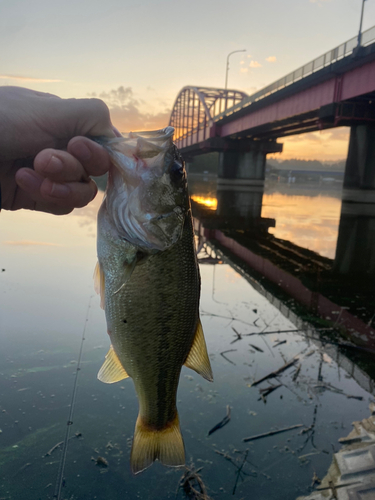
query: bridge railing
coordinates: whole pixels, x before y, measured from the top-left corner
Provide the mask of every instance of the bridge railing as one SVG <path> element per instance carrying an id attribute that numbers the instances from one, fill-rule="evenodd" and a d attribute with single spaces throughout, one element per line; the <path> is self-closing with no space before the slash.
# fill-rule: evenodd
<path id="1" fill-rule="evenodd" d="M 358 43 L 358 36 L 352 38 L 294 71 L 257 92 L 247 97 L 236 105 L 213 117 L 215 122 L 224 117 L 228 116 L 273 93 L 287 86 L 312 74 L 331 64 L 352 54 Z M 361 45 L 366 46 L 375 41 L 375 26 L 362 33 Z"/>

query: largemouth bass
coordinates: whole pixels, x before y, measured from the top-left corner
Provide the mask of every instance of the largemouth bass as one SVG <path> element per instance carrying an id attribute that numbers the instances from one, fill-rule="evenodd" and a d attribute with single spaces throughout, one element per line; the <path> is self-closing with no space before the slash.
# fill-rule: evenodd
<path id="1" fill-rule="evenodd" d="M 97 290 L 101 295 L 101 302 L 104 307 L 111 346 L 97 378 L 106 383 L 113 383 L 128 377 L 133 379 L 139 402 L 139 413 L 136 424 L 131 454 L 131 468 L 134 474 L 142 471 L 158 459 L 165 465 L 176 466 L 185 464 L 184 446 L 176 406 L 176 396 L 181 369 L 184 364 L 212 382 L 212 373 L 199 316 L 200 278 L 194 245 L 194 237 L 185 168 L 182 159 L 172 141 L 174 128 L 169 127 L 155 132 L 131 133 L 127 136 L 101 143 L 109 152 L 112 162 L 109 173 L 106 194 L 98 214 L 98 264 L 95 277 Z"/>

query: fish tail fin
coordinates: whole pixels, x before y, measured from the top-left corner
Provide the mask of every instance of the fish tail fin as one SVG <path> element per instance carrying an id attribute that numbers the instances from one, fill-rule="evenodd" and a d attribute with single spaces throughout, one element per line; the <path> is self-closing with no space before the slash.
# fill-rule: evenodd
<path id="1" fill-rule="evenodd" d="M 166 466 L 181 466 L 185 464 L 185 455 L 183 439 L 180 431 L 178 414 L 176 410 L 176 417 L 171 421 L 167 425 L 164 429 L 158 430 L 153 429 L 148 426 L 142 421 L 140 414 L 137 419 L 130 461 L 132 473 L 136 474 L 142 471 L 148 467 L 157 459 Z"/>

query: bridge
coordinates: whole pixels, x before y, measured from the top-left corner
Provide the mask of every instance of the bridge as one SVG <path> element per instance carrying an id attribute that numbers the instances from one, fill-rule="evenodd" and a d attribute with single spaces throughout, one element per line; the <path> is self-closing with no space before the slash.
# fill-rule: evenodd
<path id="1" fill-rule="evenodd" d="M 211 152 L 219 152 L 218 185 L 262 185 L 264 181 L 266 154 L 282 151 L 282 145 L 276 139 L 291 135 L 343 126 L 351 127 L 350 141 L 343 188 L 368 190 L 364 197 L 368 201 L 375 201 L 375 195 L 369 191 L 375 190 L 375 26 L 362 33 L 361 47 L 357 45 L 357 37 L 352 38 L 254 94 L 249 96 L 237 90 L 187 86 L 182 89 L 175 100 L 170 119 L 170 125 L 175 127 L 175 142 L 188 162 L 196 156 Z"/>

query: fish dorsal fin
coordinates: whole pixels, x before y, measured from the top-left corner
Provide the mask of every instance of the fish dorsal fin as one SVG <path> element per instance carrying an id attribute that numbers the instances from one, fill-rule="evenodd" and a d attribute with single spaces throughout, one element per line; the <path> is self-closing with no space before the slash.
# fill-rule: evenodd
<path id="1" fill-rule="evenodd" d="M 198 324 L 196 329 L 194 341 L 188 356 L 184 364 L 195 371 L 208 381 L 213 381 L 213 376 L 204 336 L 202 326 L 199 318 L 198 320 Z"/>
<path id="2" fill-rule="evenodd" d="M 129 377 L 129 376 L 123 367 L 117 355 L 114 350 L 112 344 L 105 358 L 105 360 L 97 376 L 99 380 L 105 383 L 111 384 L 119 381 Z"/>
<path id="3" fill-rule="evenodd" d="M 99 262 L 97 262 L 94 272 L 94 288 L 97 294 L 100 294 L 101 302 L 100 300 L 100 305 L 103 310 L 105 306 L 105 280 L 104 273 L 101 268 Z"/>

